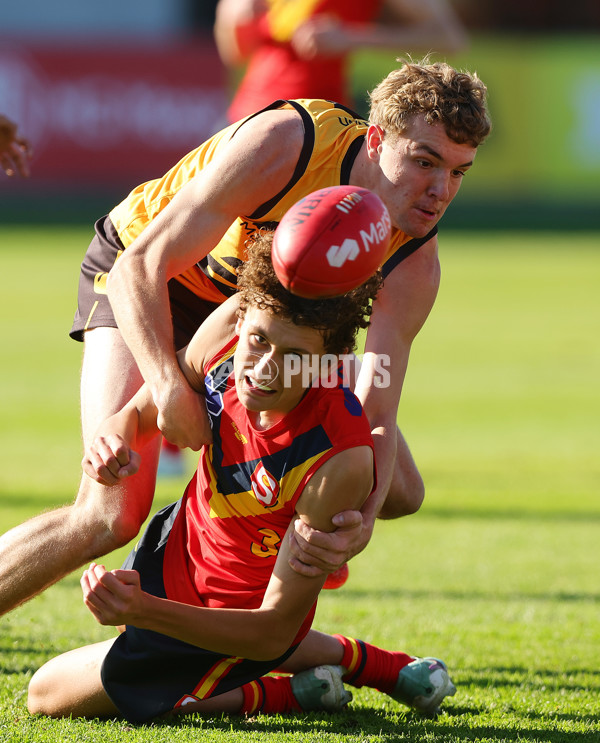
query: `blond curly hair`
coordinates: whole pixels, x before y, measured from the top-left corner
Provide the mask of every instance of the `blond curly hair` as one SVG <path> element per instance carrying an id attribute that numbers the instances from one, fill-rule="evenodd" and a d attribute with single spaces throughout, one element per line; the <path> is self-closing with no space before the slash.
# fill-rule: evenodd
<path id="1" fill-rule="evenodd" d="M 404 134 L 414 115 L 422 114 L 429 124 L 442 123 L 449 138 L 460 144 L 467 143 L 477 148 L 491 132 L 491 122 L 486 103 L 487 88 L 476 74 L 458 71 L 446 63 L 428 64 L 426 59 L 419 63 L 404 61 L 402 67 L 391 72 L 370 94 L 370 123 L 381 126 L 388 136 L 392 137 Z"/>

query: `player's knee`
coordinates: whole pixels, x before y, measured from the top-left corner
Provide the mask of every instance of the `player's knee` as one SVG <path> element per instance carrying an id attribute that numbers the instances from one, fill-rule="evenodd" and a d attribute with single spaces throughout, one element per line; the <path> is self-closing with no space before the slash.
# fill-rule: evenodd
<path id="1" fill-rule="evenodd" d="M 27 705 L 28 709 L 31 714 L 46 714 L 46 700 L 48 689 L 48 685 L 41 680 L 40 675 L 41 668 L 32 678 L 29 684 L 28 691 Z"/>
<path id="2" fill-rule="evenodd" d="M 36 715 L 44 715 L 54 717 L 62 716 L 55 696 L 56 684 L 52 682 L 49 671 L 46 666 L 42 666 L 34 675 L 29 684 L 28 691 L 27 706 L 30 713 Z"/>

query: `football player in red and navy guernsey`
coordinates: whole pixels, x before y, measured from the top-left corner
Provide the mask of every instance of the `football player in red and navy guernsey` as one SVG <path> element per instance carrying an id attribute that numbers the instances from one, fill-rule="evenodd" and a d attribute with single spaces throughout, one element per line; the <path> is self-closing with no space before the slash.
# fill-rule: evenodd
<path id="1" fill-rule="evenodd" d="M 206 320 L 178 360 L 188 382 L 205 400 L 211 425 L 195 474 L 180 501 L 158 512 L 122 569 L 110 572 L 94 562 L 81 578 L 84 601 L 98 622 L 123 629 L 118 638 L 71 651 L 48 662 L 34 676 L 29 687 L 29 711 L 56 716 L 121 716 L 139 723 L 170 712 L 291 712 L 303 709 L 341 709 L 351 697 L 341 682 L 373 686 L 424 712 L 433 712 L 454 688 L 442 661 L 386 651 L 358 640 L 309 631 L 324 575 L 304 576 L 290 568 L 290 537 L 296 517 L 325 532 L 333 530 L 332 517 L 341 510 L 361 507 L 374 488 L 376 478 L 370 427 L 359 401 L 345 384 L 340 365 L 314 363 L 352 350 L 358 328 L 365 326 L 380 280 L 378 275 L 344 296 L 323 300 L 306 300 L 290 294 L 277 281 L 270 260 L 272 233 L 264 233 L 256 240 L 240 279 L 239 316 L 234 327 L 228 307 L 222 306 Z M 120 411 L 103 424 L 83 460 L 85 475 L 111 486 L 136 473 L 141 461 L 137 450 L 158 433 L 157 410 L 147 385 Z M 292 676 L 264 676 L 277 668 Z"/>

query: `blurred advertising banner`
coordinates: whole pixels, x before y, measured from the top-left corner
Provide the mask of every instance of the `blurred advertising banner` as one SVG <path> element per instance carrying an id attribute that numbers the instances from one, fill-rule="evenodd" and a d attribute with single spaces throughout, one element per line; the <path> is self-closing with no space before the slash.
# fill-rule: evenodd
<path id="1" fill-rule="evenodd" d="M 227 101 L 226 75 L 211 38 L 200 37 L 184 42 L 146 42 L 127 46 L 103 43 L 47 45 L 37 42 L 18 44 L 0 40 L 0 111 L 18 123 L 20 132 L 31 141 L 34 149 L 31 178 L 18 187 L 72 189 L 85 188 L 125 190 L 166 171 L 183 155 L 198 145 L 224 124 Z M 0 176 L 0 191 L 14 190 L 18 179 L 10 179 Z"/>
<path id="2" fill-rule="evenodd" d="M 596 36 L 565 36 L 556 37 L 539 36 L 496 39 L 489 39 L 473 48 L 464 64 L 468 69 L 476 69 L 488 86 L 489 102 L 494 128 L 489 140 L 478 153 L 477 184 L 465 181 L 465 193 L 475 193 L 479 187 L 501 197 L 530 196 L 563 203 L 587 201 L 598 203 L 600 196 L 600 38 Z"/>

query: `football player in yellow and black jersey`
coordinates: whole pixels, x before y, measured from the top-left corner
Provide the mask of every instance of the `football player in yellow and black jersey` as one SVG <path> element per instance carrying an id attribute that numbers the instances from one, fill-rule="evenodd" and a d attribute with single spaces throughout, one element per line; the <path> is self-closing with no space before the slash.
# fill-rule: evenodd
<path id="1" fill-rule="evenodd" d="M 391 248 L 383 267 L 385 283 L 377 299 L 354 389 L 370 421 L 379 476 L 377 489 L 361 510 L 341 513 L 334 522 L 339 528 L 331 534 L 321 534 L 298 522 L 291 560 L 296 570 L 309 574 L 333 571 L 367 545 L 376 517 L 391 518 L 415 512 L 422 502 L 425 487 L 408 447 L 397 427 L 396 416 L 411 345 L 433 306 L 439 285 L 437 226 L 490 129 L 485 87 L 476 75 L 456 71 L 446 64 L 408 63 L 390 74 L 372 91 L 369 121 L 362 120 L 343 107 L 321 100 L 282 101 L 222 131 L 182 159 L 163 177 L 141 185 L 96 226 L 97 233 L 82 265 L 78 309 L 71 335 L 85 341 L 82 374 L 82 420 L 84 445 L 90 441 L 101 421 L 120 408 L 146 380 L 158 410 L 158 426 L 166 438 L 178 446 L 198 449 L 210 429 L 204 401 L 188 384 L 177 362 L 176 349 L 187 342 L 202 319 L 235 290 L 236 267 L 245 259 L 244 242 L 260 225 L 276 223 L 293 202 L 320 187 L 346 183 L 374 190 L 386 204 L 394 227 Z M 144 464 L 136 477 L 110 489 L 84 478 L 74 505 L 39 516 L 0 538 L 0 612 L 9 610 L 81 565 L 134 539 L 151 508 L 159 446 L 154 440 L 141 453 Z M 383 385 L 379 371 L 383 362 L 388 373 Z"/>

